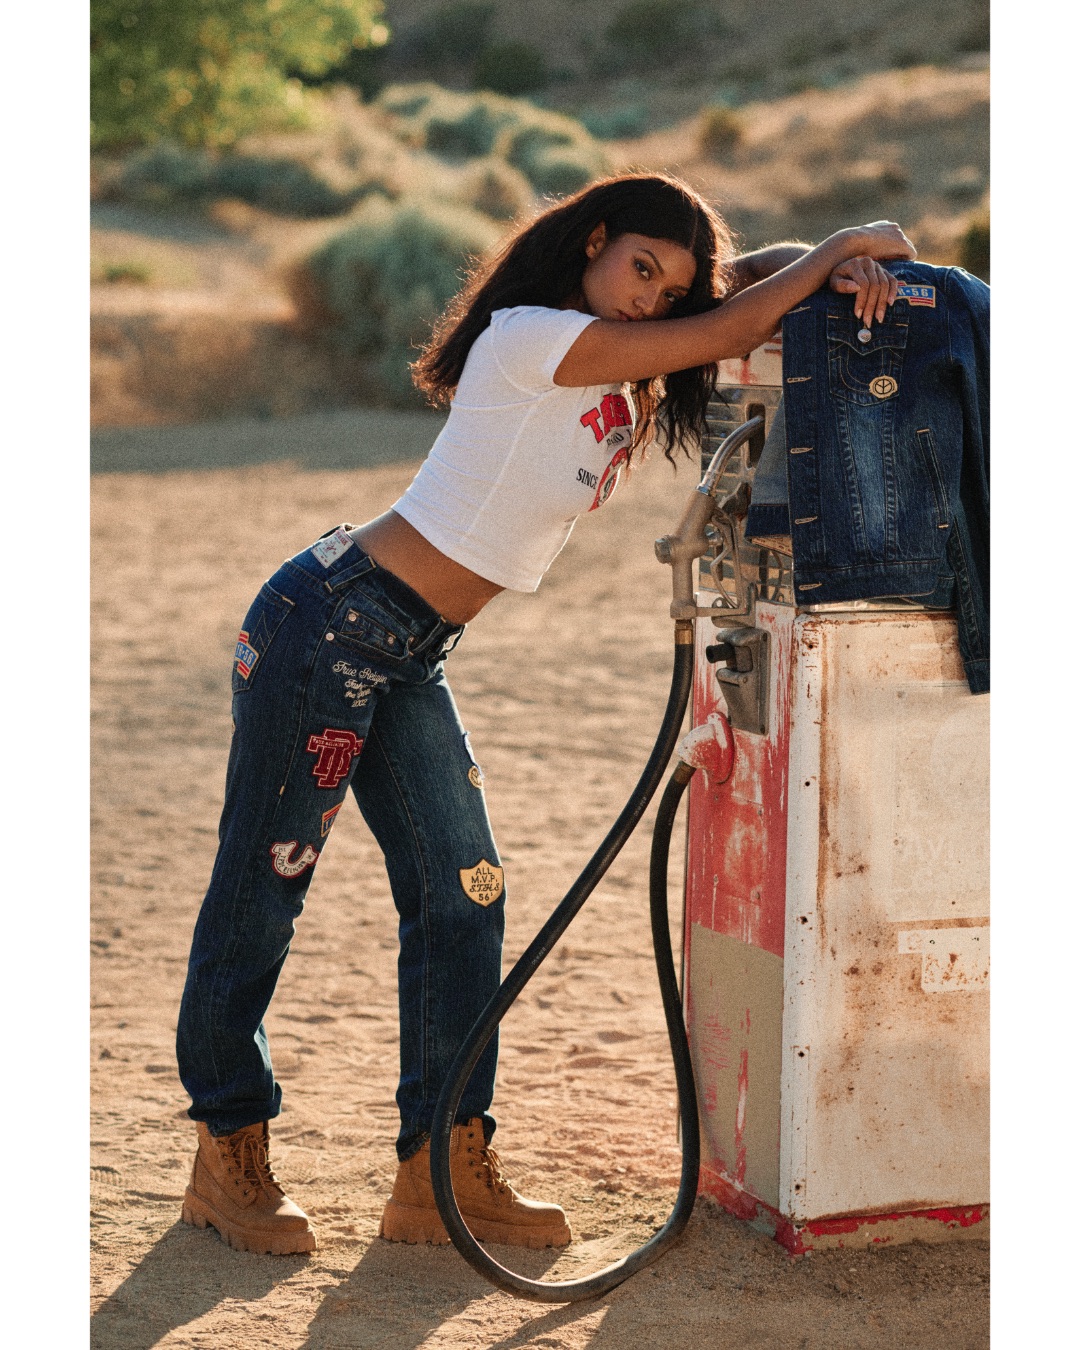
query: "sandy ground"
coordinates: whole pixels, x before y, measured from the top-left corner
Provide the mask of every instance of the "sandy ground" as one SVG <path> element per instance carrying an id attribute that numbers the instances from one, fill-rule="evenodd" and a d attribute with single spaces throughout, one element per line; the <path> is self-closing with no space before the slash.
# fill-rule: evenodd
<path id="1" fill-rule="evenodd" d="M 242 1255 L 178 1220 L 194 1135 L 171 1049 L 190 933 L 212 863 L 230 730 L 228 679 L 234 636 L 252 594 L 278 562 L 342 519 L 362 520 L 389 505 L 414 472 L 408 462 L 346 471 L 282 461 L 267 465 L 98 474 L 94 480 L 94 701 L 92 1345 L 96 1347 L 356 1347 L 614 1347 L 895 1347 L 899 1350 L 964 1350 L 988 1344 L 988 1250 L 980 1244 L 817 1254 L 799 1262 L 702 1200 L 680 1246 L 602 1302 L 551 1309 L 495 1293 L 450 1249 L 393 1247 L 375 1236 L 394 1171 L 396 1049 L 395 918 L 379 854 L 354 808 L 342 812 L 313 884 L 267 1023 L 285 1107 L 274 1127 L 276 1167 L 318 1228 L 320 1249 L 309 1258 Z M 582 521 L 536 597 L 503 595 L 472 625 L 448 667 L 480 763 L 508 877 L 507 961 L 516 957 L 598 842 L 635 780 L 661 716 L 669 670 L 668 574 L 653 561 L 651 540 L 672 525 L 692 481 L 657 460 L 633 476 L 601 513 Z M 644 875 L 649 819 L 505 1023 L 496 1105 L 499 1150 L 520 1189 L 564 1204 L 577 1237 L 565 1254 L 495 1252 L 530 1274 L 566 1277 L 605 1265 L 656 1229 L 672 1203 L 678 1166 L 673 1082 L 650 954 Z"/>

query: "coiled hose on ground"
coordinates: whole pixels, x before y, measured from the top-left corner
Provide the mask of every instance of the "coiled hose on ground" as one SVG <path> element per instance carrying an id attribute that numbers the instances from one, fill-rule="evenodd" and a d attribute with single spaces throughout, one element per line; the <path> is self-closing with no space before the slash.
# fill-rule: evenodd
<path id="1" fill-rule="evenodd" d="M 689 1219 L 696 1197 L 699 1163 L 699 1131 L 696 1094 L 668 928 L 667 871 L 670 838 L 678 803 L 695 769 L 680 760 L 662 796 L 654 829 L 650 865 L 650 909 L 655 957 L 678 1090 L 683 1152 L 680 1185 L 675 1205 L 666 1223 L 648 1242 L 630 1254 L 590 1276 L 570 1281 L 546 1282 L 529 1279 L 502 1266 L 475 1239 L 464 1222 L 454 1196 L 450 1170 L 451 1133 L 459 1103 L 474 1067 L 496 1028 L 583 905 L 631 835 L 657 789 L 677 743 L 690 692 L 693 672 L 693 622 L 677 621 L 672 679 L 665 715 L 650 758 L 625 807 L 592 858 L 510 972 L 477 1021 L 452 1066 L 436 1107 L 431 1139 L 431 1174 L 436 1204 L 451 1239 L 465 1260 L 499 1289 L 525 1299 L 551 1303 L 569 1303 L 602 1296 L 659 1257 L 678 1239 Z"/>

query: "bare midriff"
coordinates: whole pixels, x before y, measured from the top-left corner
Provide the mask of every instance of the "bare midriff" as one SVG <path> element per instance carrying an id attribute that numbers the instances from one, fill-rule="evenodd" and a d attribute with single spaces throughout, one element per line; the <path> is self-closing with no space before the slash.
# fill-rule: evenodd
<path id="1" fill-rule="evenodd" d="M 441 552 L 403 518 L 391 510 L 363 525 L 349 531 L 350 536 L 377 564 L 395 575 L 419 595 L 448 622 L 461 625 L 471 621 L 488 602 L 504 588 L 478 575 Z"/>

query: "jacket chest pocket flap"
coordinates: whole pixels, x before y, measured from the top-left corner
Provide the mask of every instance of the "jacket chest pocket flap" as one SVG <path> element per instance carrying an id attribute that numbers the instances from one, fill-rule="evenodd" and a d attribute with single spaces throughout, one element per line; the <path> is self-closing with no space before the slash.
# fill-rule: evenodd
<path id="1" fill-rule="evenodd" d="M 827 314 L 827 333 L 830 393 L 851 402 L 874 407 L 887 401 L 899 392 L 908 328 L 907 322 L 889 319 L 868 329 L 852 315 Z M 859 331 L 870 334 L 864 341 L 859 340 Z"/>

